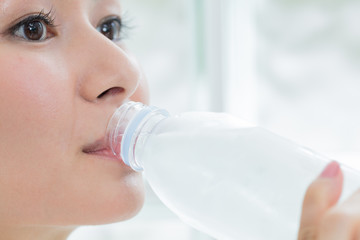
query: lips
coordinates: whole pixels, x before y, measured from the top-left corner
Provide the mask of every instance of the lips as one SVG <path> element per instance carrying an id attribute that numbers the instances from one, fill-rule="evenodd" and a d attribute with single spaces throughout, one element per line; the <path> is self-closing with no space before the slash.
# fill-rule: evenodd
<path id="1" fill-rule="evenodd" d="M 113 158 L 115 159 L 116 157 L 115 155 L 110 148 L 109 144 L 103 139 L 102 139 L 95 141 L 95 142 L 85 146 L 82 151 L 87 154 L 98 155 Z"/>

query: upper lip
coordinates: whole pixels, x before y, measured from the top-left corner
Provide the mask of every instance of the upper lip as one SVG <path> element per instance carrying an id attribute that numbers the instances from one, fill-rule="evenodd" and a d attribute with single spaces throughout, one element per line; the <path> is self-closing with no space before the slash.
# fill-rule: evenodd
<path id="1" fill-rule="evenodd" d="M 109 144 L 104 140 L 106 139 L 102 138 L 88 145 L 84 146 L 83 151 L 85 153 L 92 153 L 107 149 L 108 151 L 110 148 Z"/>
<path id="2" fill-rule="evenodd" d="M 112 113 L 116 110 L 112 107 L 106 111 L 110 112 L 109 113 L 109 117 L 109 118 L 103 118 L 103 114 L 101 115 L 101 119 L 99 119 L 98 123 L 104 123 L 104 125 L 100 124 L 105 128 L 100 128 L 106 131 L 99 132 L 101 133 L 98 132 L 99 135 L 91 135 L 94 136 L 98 136 L 98 138 L 89 138 L 96 141 L 87 142 L 89 143 L 87 144 L 85 143 L 82 148 L 82 152 L 87 153 L 95 153 L 103 151 L 110 155 L 114 154 L 113 150 L 110 145 L 110 142 L 107 135 L 107 127 L 106 127 L 109 122 L 111 116 L 112 116 L 110 113 Z M 120 103 L 115 107 L 119 107 L 127 101 L 124 101 Z"/>

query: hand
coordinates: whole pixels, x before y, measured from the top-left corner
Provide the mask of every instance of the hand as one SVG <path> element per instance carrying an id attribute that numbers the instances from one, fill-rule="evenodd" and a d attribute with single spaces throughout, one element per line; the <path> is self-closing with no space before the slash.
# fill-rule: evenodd
<path id="1" fill-rule="evenodd" d="M 324 170 L 322 174 L 309 186 L 304 199 L 300 227 L 298 236 L 298 240 L 360 240 L 360 191 L 355 192 L 352 196 L 340 204 L 336 204 L 338 201 L 341 194 L 343 181 L 343 175 L 339 165 L 337 162 L 331 162 Z"/>

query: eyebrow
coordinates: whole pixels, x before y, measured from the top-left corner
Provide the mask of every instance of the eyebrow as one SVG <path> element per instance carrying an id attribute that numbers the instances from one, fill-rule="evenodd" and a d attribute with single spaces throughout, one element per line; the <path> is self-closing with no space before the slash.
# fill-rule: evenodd
<path id="1" fill-rule="evenodd" d="M 93 3 L 96 4 L 103 1 L 105 0 L 92 0 Z M 119 3 L 119 0 L 115 0 L 115 2 Z M 0 1 L 1 1 L 2 0 L 0 0 Z"/>

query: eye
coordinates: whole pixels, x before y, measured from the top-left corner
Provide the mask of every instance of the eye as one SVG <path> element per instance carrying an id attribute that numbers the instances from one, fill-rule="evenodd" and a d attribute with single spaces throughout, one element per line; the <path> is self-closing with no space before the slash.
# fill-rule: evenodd
<path id="1" fill-rule="evenodd" d="M 20 26 L 19 27 L 14 33 L 15 36 L 22 38 L 26 40 L 35 41 L 42 41 L 46 39 L 47 35 L 47 27 L 43 22 L 36 20 L 32 21 L 30 21 L 25 23 Z"/>
<path id="2" fill-rule="evenodd" d="M 51 11 L 45 14 L 42 10 L 39 14 L 31 15 L 22 20 L 10 28 L 7 32 L 10 35 L 27 41 L 38 42 L 43 41 L 54 36 L 54 30 L 55 26 L 53 23 L 54 19 L 51 15 Z"/>
<path id="3" fill-rule="evenodd" d="M 122 23 L 120 18 L 118 17 L 111 17 L 106 19 L 97 27 L 97 29 L 98 31 L 109 39 L 113 41 L 119 41 L 121 38 Z"/>

